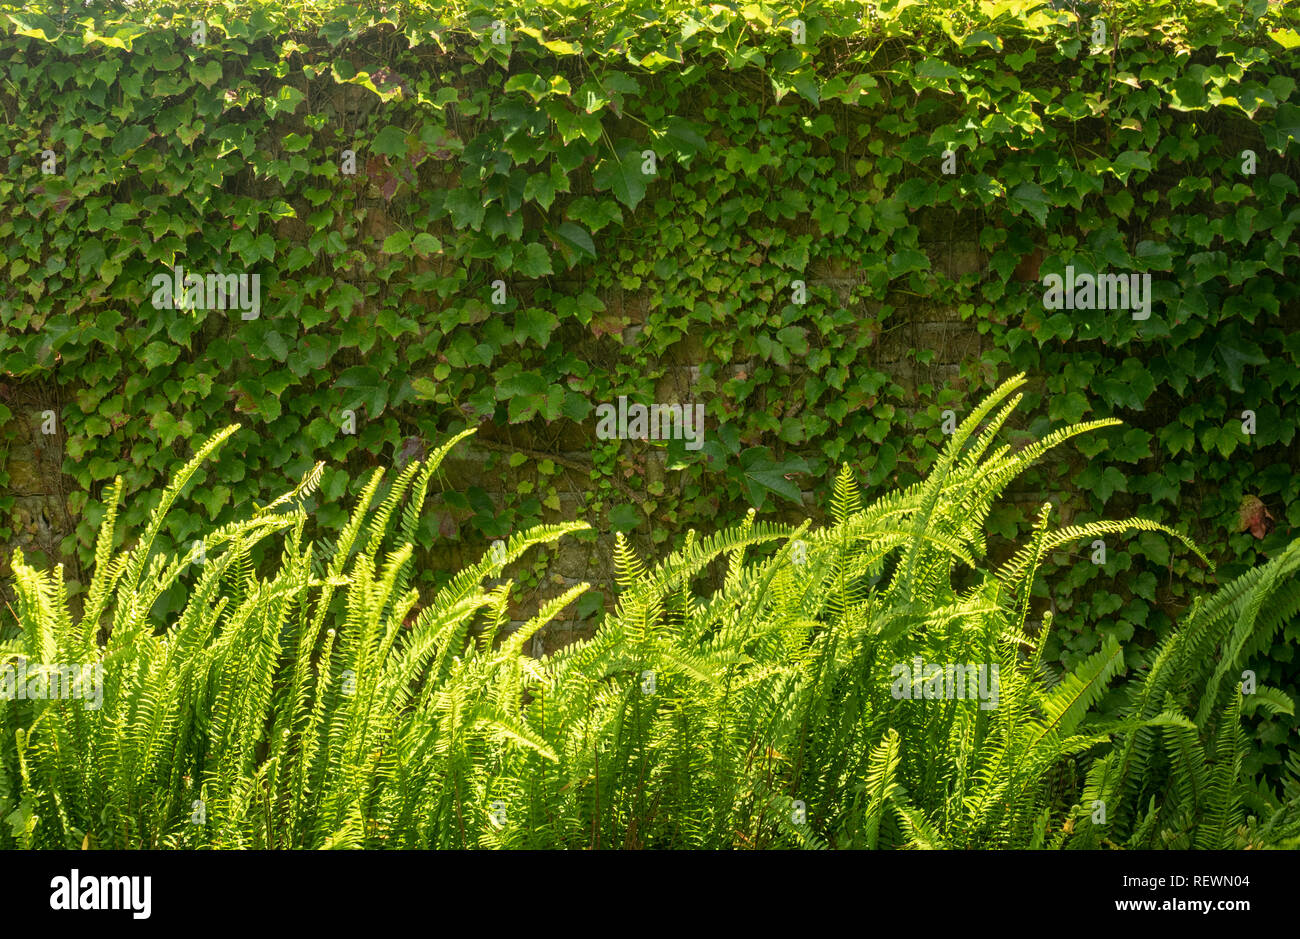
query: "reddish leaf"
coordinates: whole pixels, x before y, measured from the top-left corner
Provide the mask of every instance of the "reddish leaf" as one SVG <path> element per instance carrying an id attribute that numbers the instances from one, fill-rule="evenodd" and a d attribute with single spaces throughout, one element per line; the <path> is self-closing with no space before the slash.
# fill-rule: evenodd
<path id="1" fill-rule="evenodd" d="M 1256 539 L 1262 539 L 1274 528 L 1273 516 L 1268 511 L 1263 502 L 1255 496 L 1248 495 L 1243 498 L 1239 510 L 1239 532 L 1249 530 Z"/>

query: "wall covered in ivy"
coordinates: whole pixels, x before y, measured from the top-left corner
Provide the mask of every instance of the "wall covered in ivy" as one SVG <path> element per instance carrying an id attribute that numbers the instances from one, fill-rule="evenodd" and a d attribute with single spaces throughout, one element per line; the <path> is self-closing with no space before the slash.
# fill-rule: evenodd
<path id="1" fill-rule="evenodd" d="M 934 461 L 949 423 L 1010 372 L 1030 374 L 1021 443 L 1075 420 L 1115 415 L 1126 425 L 1088 436 L 1034 477 L 990 519 L 991 553 L 1007 552 L 1044 498 L 1059 502 L 1066 522 L 1139 514 L 1186 528 L 1218 562 L 1216 572 L 1154 533 L 1057 554 L 1040 579 L 1041 606 L 1055 611 L 1052 657 L 1071 665 L 1112 635 L 1129 642 L 1132 667 L 1183 605 L 1182 585 L 1232 577 L 1293 538 L 1300 519 L 1295 429 L 1300 383 L 1300 144 L 1296 4 L 1262 2 L 896 3 L 573 5 L 535 9 L 461 1 L 400 7 L 141 3 L 127 11 L 0 4 L 0 419 L 0 544 L 31 546 L 80 570 L 89 564 L 103 488 L 118 474 L 127 481 L 126 528 L 142 525 L 170 468 L 222 426 L 243 425 L 171 518 L 173 545 L 287 489 L 319 459 L 329 462 L 314 513 L 328 539 L 369 467 L 404 462 L 467 425 L 480 430 L 454 457 L 423 529 L 431 582 L 527 524 L 580 517 L 653 550 L 752 508 L 791 518 L 825 501 L 835 469 L 847 462 L 872 492 L 911 483 Z M 600 408 L 626 404 L 704 406 L 698 439 L 604 439 Z M 588 539 L 514 573 L 536 598 L 609 570 L 608 542 Z M 1297 622 L 1257 666 L 1261 681 L 1295 689 Z M 598 593 L 568 615 L 573 629 L 591 629 L 602 599 Z M 1258 723 L 1265 744 L 1280 742 L 1295 724 L 1286 715 Z M 215 298 L 208 283 L 241 286 Z"/>

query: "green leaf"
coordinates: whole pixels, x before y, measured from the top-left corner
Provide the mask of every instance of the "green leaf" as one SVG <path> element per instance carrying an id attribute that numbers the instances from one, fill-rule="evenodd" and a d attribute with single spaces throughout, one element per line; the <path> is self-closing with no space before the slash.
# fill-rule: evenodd
<path id="1" fill-rule="evenodd" d="M 604 157 L 592 173 L 593 184 L 598 191 L 610 190 L 618 200 L 630 209 L 635 209 L 645 196 L 647 176 L 642 173 L 641 148 L 628 141 L 622 141 L 615 155 Z"/>
<path id="2" fill-rule="evenodd" d="M 926 58 L 916 67 L 915 74 L 922 77 L 935 79 L 961 78 L 963 73 L 956 67 L 936 58 Z"/>
<path id="3" fill-rule="evenodd" d="M 411 242 L 411 246 L 418 255 L 424 257 L 441 252 L 443 247 L 441 241 L 436 237 L 428 233 L 422 232 L 415 235 Z"/>
<path id="4" fill-rule="evenodd" d="M 672 146 L 675 152 L 682 155 L 691 156 L 708 148 L 708 142 L 693 123 L 680 117 L 669 118 L 665 131 L 665 138 Z"/>
<path id="5" fill-rule="evenodd" d="M 392 125 L 387 125 L 376 136 L 370 147 L 376 153 L 391 156 L 404 156 L 407 152 L 407 131 Z"/>
<path id="6" fill-rule="evenodd" d="M 275 95 L 265 99 L 265 104 L 268 115 L 274 118 L 281 110 L 291 114 L 295 112 L 299 104 L 305 99 L 306 95 L 303 91 L 289 85 L 285 85 L 278 89 Z"/>
<path id="7" fill-rule="evenodd" d="M 445 205 L 451 215 L 454 226 L 459 229 L 469 227 L 477 231 L 481 228 L 486 211 L 486 205 L 481 197 L 475 192 L 465 189 L 454 189 L 446 197 Z"/>
<path id="8" fill-rule="evenodd" d="M 516 271 L 528 277 L 533 278 L 554 273 L 549 254 L 543 245 L 534 242 L 525 246 L 524 250 L 521 255 L 516 256 L 514 267 Z"/>
<path id="9" fill-rule="evenodd" d="M 1121 407 L 1141 410 L 1145 408 L 1145 403 L 1155 390 L 1155 381 L 1145 364 L 1135 357 L 1128 357 L 1112 376 L 1095 380 L 1094 384 L 1105 399 Z"/>
<path id="10" fill-rule="evenodd" d="M 797 356 L 807 356 L 809 349 L 809 344 L 807 338 L 807 330 L 798 326 L 790 326 L 779 330 L 776 337 L 785 349 Z"/>
<path id="11" fill-rule="evenodd" d="M 1258 345 L 1235 334 L 1220 336 L 1217 346 L 1217 350 L 1224 364 L 1224 376 L 1230 389 L 1241 394 L 1244 390 L 1242 379 L 1246 365 L 1265 365 L 1269 360 Z"/>
<path id="12" fill-rule="evenodd" d="M 1045 225 L 1050 202 L 1042 188 L 1033 182 L 1026 182 L 1021 184 L 1009 193 L 1008 198 L 1010 202 L 1027 212 L 1041 225 Z"/>
<path id="13" fill-rule="evenodd" d="M 223 68 L 221 62 L 214 59 L 201 64 L 195 63 L 191 66 L 190 71 L 191 76 L 206 88 L 210 88 L 223 78 Z"/>
<path id="14" fill-rule="evenodd" d="M 623 214 L 616 202 L 608 198 L 598 199 L 588 196 L 580 196 L 571 203 L 566 210 L 566 217 L 582 223 L 594 233 L 611 224 L 622 222 Z"/>
<path id="15" fill-rule="evenodd" d="M 612 509 L 609 513 L 609 525 L 611 530 L 615 532 L 626 532 L 635 528 L 640 520 L 640 513 L 631 505 L 623 504 Z"/>
<path id="16" fill-rule="evenodd" d="M 289 354 L 289 348 L 286 340 L 278 331 L 270 330 L 262 337 L 262 342 L 275 360 L 282 362 L 286 360 Z"/>
<path id="17" fill-rule="evenodd" d="M 586 619 L 594 615 L 603 615 L 605 607 L 605 597 L 601 591 L 592 589 L 586 592 L 579 598 L 576 604 L 576 615 L 578 619 Z"/>
<path id="18" fill-rule="evenodd" d="M 150 131 L 146 127 L 138 125 L 128 125 L 120 130 L 114 137 L 110 149 L 114 156 L 121 157 L 139 148 L 150 137 Z"/>
<path id="19" fill-rule="evenodd" d="M 1300 33 L 1292 29 L 1286 29 L 1270 30 L 1268 35 L 1286 49 L 1290 50 L 1300 46 Z"/>
<path id="20" fill-rule="evenodd" d="M 180 350 L 178 346 L 155 341 L 146 346 L 141 354 L 141 358 L 147 369 L 151 370 L 161 365 L 169 365 L 175 361 L 179 355 Z"/>
<path id="21" fill-rule="evenodd" d="M 810 471 L 806 463 L 801 457 L 791 458 L 779 464 L 772 460 L 770 450 L 765 447 L 754 447 L 743 452 L 738 459 L 751 504 L 759 508 L 763 507 L 768 491 L 802 506 L 802 494 L 798 485 L 786 476 Z"/>
<path id="22" fill-rule="evenodd" d="M 497 400 L 503 400 L 522 395 L 540 395 L 545 393 L 549 385 L 546 379 L 536 372 L 522 372 L 503 380 L 498 380 L 496 384 L 496 394 Z"/>
<path id="23" fill-rule="evenodd" d="M 550 311 L 538 308 L 526 308 L 516 313 L 516 342 L 522 345 L 526 340 L 532 340 L 542 347 L 546 346 L 554 329 L 559 325 L 559 319 Z"/>
<path id="24" fill-rule="evenodd" d="M 1120 180 L 1126 180 L 1133 170 L 1140 169 L 1149 172 L 1152 168 L 1150 157 L 1148 153 L 1140 151 L 1126 151 L 1117 157 L 1110 169 Z M 1117 173 L 1117 169 L 1123 171 Z"/>
<path id="25" fill-rule="evenodd" d="M 567 253 L 574 256 L 575 261 L 585 259 L 593 259 L 597 257 L 595 244 L 591 234 L 581 226 L 572 222 L 563 222 L 554 231 L 554 236 L 563 249 L 567 249 Z"/>
<path id="26" fill-rule="evenodd" d="M 1166 445 L 1173 456 L 1183 452 L 1192 453 L 1195 441 L 1195 435 L 1192 428 L 1176 424 L 1171 424 L 1162 429 L 1158 435 Z"/>
<path id="27" fill-rule="evenodd" d="M 813 71 L 802 71 L 790 77 L 792 85 L 799 94 L 815 106 L 819 106 L 820 100 L 820 86 Z"/>
<path id="28" fill-rule="evenodd" d="M 1064 395 L 1053 396 L 1049 400 L 1049 416 L 1054 420 L 1059 420 L 1069 424 L 1078 423 L 1088 409 L 1088 402 L 1086 397 L 1079 392 L 1072 391 Z"/>
<path id="29" fill-rule="evenodd" d="M 373 418 L 382 414 L 388 402 L 389 384 L 382 374 L 375 368 L 370 366 L 355 366 L 345 370 L 336 381 L 333 387 L 352 391 L 351 395 L 344 396 L 343 408 L 352 408 L 358 403 L 364 404 L 369 417 Z"/>
<path id="30" fill-rule="evenodd" d="M 397 232 L 385 238 L 382 248 L 383 252 L 391 255 L 404 253 L 410 245 L 411 241 L 411 237 L 409 233 L 405 232 Z"/>
<path id="31" fill-rule="evenodd" d="M 1261 128 L 1267 147 L 1280 153 L 1286 151 L 1291 141 L 1300 141 L 1300 107 L 1286 102 L 1278 107 L 1271 121 L 1265 122 Z"/>

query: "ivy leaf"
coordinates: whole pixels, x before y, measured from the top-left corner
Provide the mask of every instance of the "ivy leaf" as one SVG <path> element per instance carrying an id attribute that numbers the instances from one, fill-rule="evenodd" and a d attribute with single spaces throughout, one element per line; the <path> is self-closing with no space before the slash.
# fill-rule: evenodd
<path id="1" fill-rule="evenodd" d="M 530 174 L 524 186 L 522 198 L 527 201 L 535 201 L 545 209 L 549 209 L 553 202 L 558 191 L 568 191 L 568 181 L 562 169 L 553 163 L 550 172 L 546 172 Z"/>
<path id="2" fill-rule="evenodd" d="M 603 614 L 605 606 L 605 596 L 600 590 L 589 590 L 580 596 L 576 605 L 576 615 L 579 620 L 585 619 L 595 614 Z"/>
<path id="3" fill-rule="evenodd" d="M 459 229 L 469 227 L 476 231 L 481 228 L 486 211 L 486 205 L 481 197 L 475 192 L 465 189 L 456 189 L 447 194 L 444 204 L 452 218 L 453 225 Z"/>
<path id="4" fill-rule="evenodd" d="M 1155 381 L 1145 365 L 1138 359 L 1131 357 L 1126 359 L 1113 375 L 1096 381 L 1095 385 L 1106 400 L 1121 407 L 1143 411 L 1146 401 L 1155 390 Z"/>
<path id="5" fill-rule="evenodd" d="M 600 162 L 592 173 L 592 181 L 598 191 L 611 191 L 616 198 L 633 211 L 645 195 L 647 177 L 641 171 L 642 160 L 640 148 L 630 141 L 621 141 L 615 155 L 607 157 Z"/>
<path id="6" fill-rule="evenodd" d="M 741 453 L 739 461 L 743 480 L 748 492 L 750 503 L 761 510 L 766 500 L 767 493 L 770 492 L 802 506 L 802 496 L 799 486 L 785 477 L 789 474 L 810 472 L 807 464 L 801 457 L 793 457 L 779 464 L 773 461 L 770 449 L 765 447 L 752 447 Z"/>
<path id="7" fill-rule="evenodd" d="M 163 410 L 157 413 L 150 419 L 150 425 L 159 435 L 160 440 L 167 446 L 171 445 L 177 437 L 189 436 L 192 432 L 192 427 L 187 420 L 178 420 L 171 412 Z"/>
<path id="8" fill-rule="evenodd" d="M 1115 491 L 1127 492 L 1127 481 L 1124 475 L 1116 468 L 1112 466 L 1101 467 L 1095 463 L 1089 465 L 1078 477 L 1078 484 L 1083 489 L 1093 491 L 1100 502 L 1105 503 Z"/>
<path id="9" fill-rule="evenodd" d="M 397 232 L 388 236 L 383 242 L 382 249 L 385 254 L 393 255 L 405 252 L 410 245 L 411 241 L 411 235 L 407 232 Z"/>
<path id="10" fill-rule="evenodd" d="M 1123 182 L 1127 180 L 1129 176 L 1136 168 L 1149 172 L 1152 168 L 1149 154 L 1141 151 L 1127 151 L 1120 154 L 1108 169 Z"/>
<path id="11" fill-rule="evenodd" d="M 424 257 L 441 252 L 443 247 L 442 242 L 436 237 L 428 233 L 421 232 L 415 235 L 411 242 L 411 246 L 418 255 Z"/>
<path id="12" fill-rule="evenodd" d="M 1242 376 L 1246 365 L 1264 365 L 1269 361 L 1260 347 L 1254 343 L 1238 336 L 1220 337 L 1217 348 L 1225 366 L 1225 377 L 1230 389 L 1235 392 L 1243 392 Z"/>
<path id="13" fill-rule="evenodd" d="M 525 246 L 524 250 L 521 255 L 517 255 L 515 260 L 514 269 L 525 276 L 533 278 L 554 273 L 549 254 L 542 244 L 534 242 Z"/>
<path id="14" fill-rule="evenodd" d="M 230 498 L 231 490 L 223 485 L 216 485 L 209 489 L 197 488 L 191 497 L 207 509 L 210 520 L 215 520 L 221 508 Z"/>
<path id="15" fill-rule="evenodd" d="M 434 400 L 438 395 L 438 385 L 432 380 L 426 377 L 418 377 L 411 380 L 411 386 L 417 400 Z"/>
<path id="16" fill-rule="evenodd" d="M 370 148 L 376 153 L 391 156 L 404 156 L 407 151 L 407 132 L 401 128 L 389 124 L 377 134 Z"/>
<path id="17" fill-rule="evenodd" d="M 653 71 L 657 71 L 663 66 L 670 64 L 681 64 L 682 62 L 680 51 L 670 47 L 668 52 L 677 52 L 677 57 L 674 58 L 657 50 L 651 52 L 637 63 L 642 67 Z"/>
<path id="18" fill-rule="evenodd" d="M 511 398 L 508 405 L 508 422 L 512 424 L 524 423 L 536 416 L 537 412 L 546 401 L 546 396 L 519 395 Z"/>
<path id="19" fill-rule="evenodd" d="M 1139 242 L 1135 249 L 1135 257 L 1140 258 L 1147 261 L 1147 266 L 1157 270 L 1172 270 L 1173 249 L 1168 244 L 1145 240 Z"/>
<path id="20" fill-rule="evenodd" d="M 274 119 L 281 110 L 291 114 L 295 112 L 298 106 L 306 97 L 305 93 L 298 89 L 291 86 L 286 85 L 281 87 L 273 97 L 269 97 L 264 100 L 265 108 L 268 115 Z"/>
<path id="21" fill-rule="evenodd" d="M 1144 571 L 1132 580 L 1131 592 L 1136 596 L 1141 597 L 1153 603 L 1156 599 L 1155 594 L 1157 584 L 1155 576 L 1149 571 Z"/>
<path id="22" fill-rule="evenodd" d="M 192 77 L 206 88 L 210 88 L 223 77 L 223 68 L 221 62 L 214 60 L 210 60 L 200 65 L 196 64 L 192 65 L 190 71 Z"/>
<path id="23" fill-rule="evenodd" d="M 1112 448 L 1112 454 L 1114 459 L 1125 462 L 1135 463 L 1150 456 L 1152 435 L 1139 428 L 1129 428 L 1123 435 L 1122 440 Z"/>
<path id="24" fill-rule="evenodd" d="M 278 331 L 270 330 L 262 336 L 262 343 L 276 361 L 283 362 L 287 359 L 289 352 L 287 341 Z"/>
<path id="25" fill-rule="evenodd" d="M 512 398 L 523 396 L 537 396 L 544 395 L 547 391 L 549 384 L 543 376 L 536 372 L 521 372 L 512 376 L 496 381 L 496 400 L 508 400 Z"/>
<path id="26" fill-rule="evenodd" d="M 596 258 L 597 254 L 593 238 L 583 227 L 572 222 L 564 222 L 551 232 L 553 237 L 565 253 L 571 267 L 580 260 Z"/>
<path id="27" fill-rule="evenodd" d="M 896 190 L 895 197 L 901 200 L 911 209 L 930 204 L 933 200 L 936 189 L 934 184 L 924 179 L 914 178 L 906 181 Z"/>
<path id="28" fill-rule="evenodd" d="M 1160 431 L 1159 435 L 1173 456 L 1181 452 L 1192 452 L 1195 441 L 1194 429 L 1178 424 L 1171 424 Z"/>
<path id="29" fill-rule="evenodd" d="M 612 223 L 622 222 L 622 211 L 614 201 L 608 198 L 598 199 L 588 196 L 580 196 L 569 205 L 565 212 L 567 218 L 580 222 L 594 233 Z"/>
<path id="30" fill-rule="evenodd" d="M 674 117 L 669 120 L 665 130 L 665 139 L 672 144 L 675 153 L 689 157 L 708 148 L 708 142 L 690 121 L 679 117 Z"/>
<path id="31" fill-rule="evenodd" d="M 516 313 L 515 320 L 515 341 L 522 346 L 529 338 L 544 348 L 548 344 L 550 336 L 559 323 L 558 318 L 550 311 L 538 308 L 527 308 Z"/>
<path id="32" fill-rule="evenodd" d="M 1274 527 L 1273 517 L 1263 502 L 1257 496 L 1246 494 L 1239 505 L 1237 532 L 1249 530 L 1256 539 L 1263 539 Z"/>
<path id="33" fill-rule="evenodd" d="M 1070 392 L 1064 395 L 1052 396 L 1049 402 L 1049 417 L 1053 420 L 1061 420 L 1071 425 L 1079 421 L 1088 408 L 1088 402 L 1085 396 L 1078 392 Z"/>
<path id="34" fill-rule="evenodd" d="M 611 530 L 618 532 L 626 532 L 635 528 L 639 522 L 641 516 L 634 507 L 627 504 L 623 504 L 616 507 L 610 511 L 608 519 Z"/>
<path id="35" fill-rule="evenodd" d="M 8 18 L 14 25 L 16 34 L 39 39 L 45 42 L 53 42 L 61 31 L 51 20 L 44 16 L 37 14 L 27 14 L 9 13 Z M 51 32 L 46 33 L 47 27 Z"/>
<path id="36" fill-rule="evenodd" d="M 962 73 L 959 69 L 952 65 L 935 58 L 927 58 L 915 69 L 915 74 L 923 78 L 938 79 L 960 78 Z"/>
<path id="37" fill-rule="evenodd" d="M 913 271 L 926 271 L 930 269 L 931 263 L 927 255 L 923 252 L 914 248 L 903 248 L 889 256 L 887 263 L 887 268 L 891 277 L 898 277 Z"/>
<path id="38" fill-rule="evenodd" d="M 369 366 L 354 366 L 343 372 L 335 383 L 333 387 L 351 390 L 353 394 L 346 397 L 344 407 L 349 409 L 359 403 L 365 404 L 369 418 L 374 418 L 383 413 L 388 401 L 389 382 L 376 368 Z"/>
<path id="39" fill-rule="evenodd" d="M 147 369 L 151 370 L 160 365 L 169 365 L 175 361 L 179 355 L 180 350 L 178 346 L 156 341 L 146 346 L 142 353 L 141 358 Z"/>
<path id="40" fill-rule="evenodd" d="M 803 357 L 807 355 L 809 350 L 809 343 L 807 339 L 807 330 L 802 327 L 792 325 L 781 329 L 777 332 L 776 339 L 783 347 L 797 356 Z"/>
<path id="41" fill-rule="evenodd" d="M 1015 205 L 1026 211 L 1041 225 L 1045 225 L 1050 202 L 1042 188 L 1033 182 L 1025 182 L 1016 187 L 1008 196 L 1009 200 Z"/>
<path id="42" fill-rule="evenodd" d="M 142 146 L 151 134 L 147 127 L 139 125 L 130 125 L 125 127 L 114 136 L 110 149 L 114 156 L 120 157 Z"/>
<path id="43" fill-rule="evenodd" d="M 1209 100 L 1203 78 L 1199 78 L 1194 75 L 1188 75 L 1173 82 L 1170 86 L 1170 102 L 1168 106 L 1172 109 L 1180 111 L 1205 110 L 1209 108 Z"/>
<path id="44" fill-rule="evenodd" d="M 1074 443 L 1079 452 L 1087 458 L 1092 459 L 1109 448 L 1109 444 L 1104 435 L 1085 435 L 1075 438 Z"/>
<path id="45" fill-rule="evenodd" d="M 1149 495 L 1153 503 L 1163 501 L 1176 506 L 1180 492 L 1179 482 L 1162 474 L 1158 473 L 1144 477 L 1141 484 L 1135 486 L 1135 491 Z M 1190 440 L 1191 436 L 1191 430 L 1184 428 Z M 1190 441 L 1187 449 L 1190 449 Z"/>
<path id="46" fill-rule="evenodd" d="M 530 95 L 535 102 L 551 94 L 559 94 L 568 95 L 571 90 L 567 81 L 561 76 L 554 77 L 549 82 L 537 74 L 529 73 L 521 73 L 510 76 L 505 83 L 503 90 L 507 94 L 517 91 L 523 91 Z"/>
<path id="47" fill-rule="evenodd" d="M 1271 122 L 1265 123 L 1261 129 L 1267 146 L 1271 149 L 1281 153 L 1286 151 L 1290 141 L 1300 141 L 1300 107 L 1286 102 L 1278 107 Z"/>
<path id="48" fill-rule="evenodd" d="M 1164 567 L 1168 565 L 1171 557 L 1171 549 L 1169 541 L 1163 534 L 1149 531 L 1140 533 L 1137 540 L 1140 552 L 1149 560 L 1157 566 Z"/>
<path id="49" fill-rule="evenodd" d="M 561 136 L 561 140 L 566 148 L 577 139 L 581 138 L 594 145 L 601 138 L 602 126 L 598 115 L 582 111 L 573 112 L 560 105 L 560 101 L 548 101 L 547 113 L 555 122 Z"/>
<path id="50" fill-rule="evenodd" d="M 820 87 L 815 74 L 810 71 L 805 70 L 791 76 L 791 81 L 795 90 L 804 98 L 815 106 L 819 106 L 820 100 Z"/>
<path id="51" fill-rule="evenodd" d="M 1269 30 L 1270 37 L 1288 50 L 1293 49 L 1300 45 L 1300 34 L 1291 29 Z"/>

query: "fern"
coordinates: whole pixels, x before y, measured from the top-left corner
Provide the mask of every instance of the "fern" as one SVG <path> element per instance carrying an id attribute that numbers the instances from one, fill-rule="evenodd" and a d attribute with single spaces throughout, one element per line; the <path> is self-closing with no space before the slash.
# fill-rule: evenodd
<path id="1" fill-rule="evenodd" d="M 112 484 L 82 616 L 72 616 L 61 570 L 37 571 L 16 551 L 12 563 L 20 635 L 0 646 L 0 662 L 100 666 L 103 676 L 99 708 L 62 696 L 0 702 L 0 846 L 57 847 L 406 848 L 1101 848 L 1294 846 L 1300 838 L 1300 762 L 1292 758 L 1279 791 L 1244 776 L 1243 712 L 1294 713 L 1294 702 L 1275 688 L 1241 695 L 1240 672 L 1300 607 L 1300 544 L 1194 603 L 1174 631 L 1125 676 L 1126 652 L 1115 639 L 1059 676 L 1042 661 L 1051 613 L 1035 628 L 1032 591 L 1040 559 L 1055 548 L 1099 534 L 1156 530 L 1204 557 L 1181 533 L 1143 518 L 1055 528 L 1045 506 L 1026 545 L 997 568 L 985 563 L 984 519 L 1013 477 L 1052 448 L 1107 421 L 1067 427 L 1016 453 L 996 440 L 1019 403 L 1017 375 L 971 412 L 923 482 L 868 502 L 846 467 L 835 478 L 826 527 L 775 524 L 756 517 L 687 539 L 665 558 L 643 562 L 620 535 L 612 546 L 620 598 L 593 635 L 538 659 L 524 651 L 589 585 L 575 584 L 516 629 L 509 622 L 514 583 L 502 575 L 525 552 L 586 528 L 578 522 L 518 532 L 428 597 L 413 588 L 419 518 L 439 464 L 464 432 L 386 481 L 380 469 L 367 479 L 338 540 L 308 540 L 305 503 L 322 476 L 319 464 L 285 495 L 202 538 L 203 555 L 154 550 L 161 521 L 201 463 L 238 429 L 222 431 L 170 480 L 143 532 L 130 548 L 112 551 L 122 482 Z M 182 610 L 160 630 L 148 613 L 159 595 L 178 582 L 187 590 Z M 1122 679 L 1119 712 L 1098 715 L 1100 696 Z M 264 542 L 277 548 L 265 570 L 252 564 Z"/>

